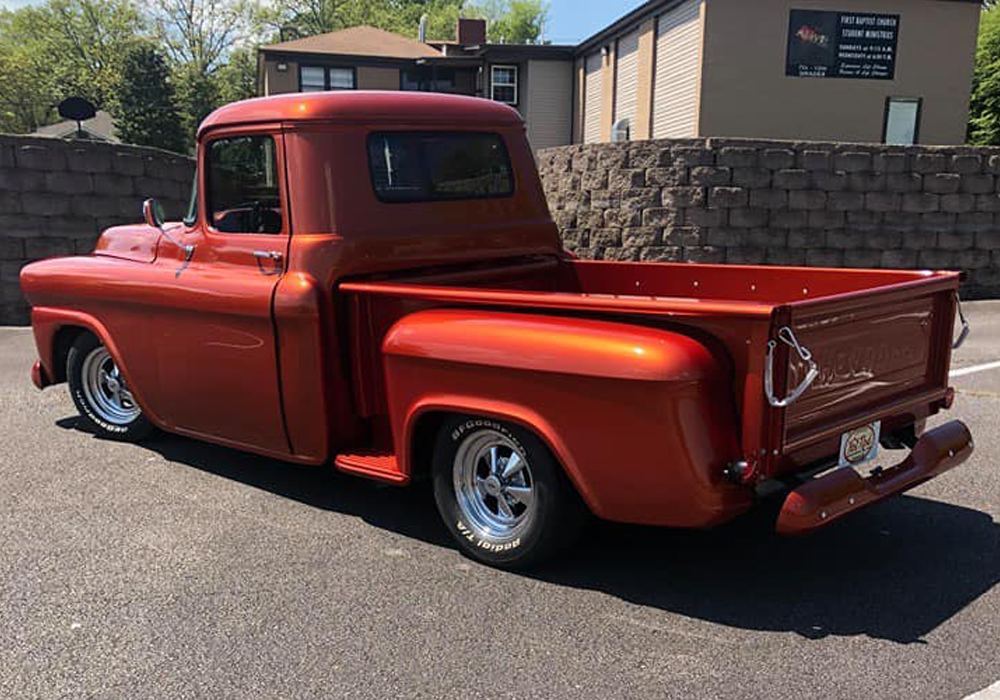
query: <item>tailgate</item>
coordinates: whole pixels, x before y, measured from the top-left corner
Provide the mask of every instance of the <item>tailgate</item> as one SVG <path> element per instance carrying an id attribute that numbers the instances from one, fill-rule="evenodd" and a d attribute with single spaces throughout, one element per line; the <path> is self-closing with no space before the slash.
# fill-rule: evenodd
<path id="1" fill-rule="evenodd" d="M 790 328 L 799 344 L 812 354 L 818 373 L 811 386 L 786 408 L 771 408 L 771 443 L 781 457 L 767 470 L 774 474 L 805 466 L 838 453 L 841 433 L 877 419 L 883 421 L 883 433 L 912 423 L 938 411 L 946 402 L 952 338 L 959 280 L 958 274 L 938 273 L 914 282 L 848 294 L 796 302 L 776 309 L 770 338 L 779 340 L 782 328 Z M 774 354 L 774 386 L 777 397 L 786 396 L 805 379 L 809 366 L 788 343 L 779 341 Z"/>

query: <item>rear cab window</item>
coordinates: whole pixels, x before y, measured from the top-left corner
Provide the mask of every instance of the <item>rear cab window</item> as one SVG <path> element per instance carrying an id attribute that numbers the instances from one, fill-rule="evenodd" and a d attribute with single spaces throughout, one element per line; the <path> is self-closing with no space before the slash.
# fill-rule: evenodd
<path id="1" fill-rule="evenodd" d="M 514 189 L 514 179 L 509 157 L 503 139 L 495 133 L 446 132 L 380 132 L 369 135 L 367 143 L 370 172 L 376 196 L 383 202 L 422 202 L 503 197 L 512 196 Z"/>

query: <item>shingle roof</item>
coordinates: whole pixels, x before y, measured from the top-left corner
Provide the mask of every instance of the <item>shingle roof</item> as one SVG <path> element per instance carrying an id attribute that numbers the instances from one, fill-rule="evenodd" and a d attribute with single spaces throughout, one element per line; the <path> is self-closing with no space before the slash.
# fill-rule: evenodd
<path id="1" fill-rule="evenodd" d="M 266 51 L 293 52 L 408 59 L 439 57 L 443 55 L 437 50 L 416 40 L 370 26 L 357 26 L 342 30 L 274 44 L 262 47 Z"/>

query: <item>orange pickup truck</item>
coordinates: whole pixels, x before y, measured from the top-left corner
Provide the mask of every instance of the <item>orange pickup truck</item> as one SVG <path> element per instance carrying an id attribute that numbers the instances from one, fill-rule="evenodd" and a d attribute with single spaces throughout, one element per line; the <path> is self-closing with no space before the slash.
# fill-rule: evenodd
<path id="1" fill-rule="evenodd" d="M 198 132 L 198 169 L 189 213 L 182 222 L 165 224 L 155 201 L 146 201 L 144 224 L 110 228 L 100 238 L 93 254 L 38 261 L 21 272 L 40 358 L 31 373 L 38 388 L 66 380 L 83 420 L 103 436 L 137 441 L 156 428 L 293 462 L 325 466 L 398 485 L 430 477 L 443 522 L 465 553 L 495 566 L 520 567 L 537 562 L 569 544 L 590 515 L 621 522 L 703 529 L 725 522 L 754 507 L 758 492 L 780 479 L 789 490 L 776 525 L 783 534 L 807 532 L 963 463 L 973 449 L 969 431 L 958 421 L 924 432 L 925 419 L 953 403 L 948 374 L 958 302 L 959 274 L 950 272 L 850 270 L 582 261 L 565 252 L 545 201 L 523 123 L 514 110 L 490 101 L 444 95 L 353 91 L 256 99 L 227 106 L 208 116 Z M 880 448 L 910 450 L 891 465 L 878 460 Z"/>

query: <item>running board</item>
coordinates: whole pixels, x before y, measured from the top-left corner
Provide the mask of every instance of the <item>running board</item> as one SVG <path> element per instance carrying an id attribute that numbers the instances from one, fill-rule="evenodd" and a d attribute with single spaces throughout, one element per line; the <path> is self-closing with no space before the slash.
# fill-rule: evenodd
<path id="1" fill-rule="evenodd" d="M 336 456 L 335 463 L 336 468 L 342 471 L 372 479 L 397 484 L 407 484 L 410 478 L 399 470 L 395 453 L 384 452 L 359 452 L 357 453 L 341 453 Z"/>

